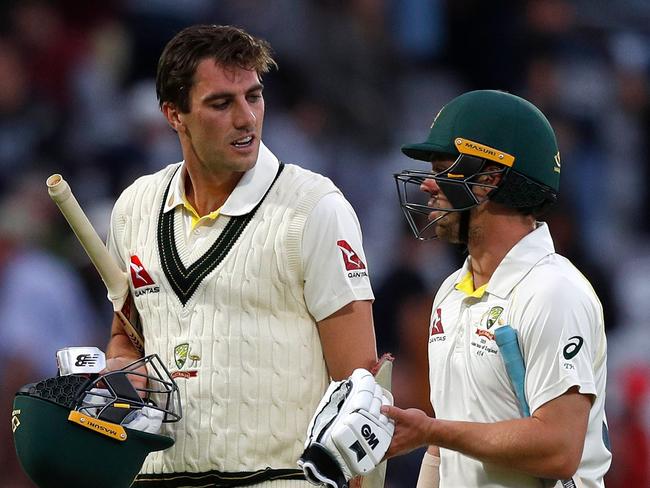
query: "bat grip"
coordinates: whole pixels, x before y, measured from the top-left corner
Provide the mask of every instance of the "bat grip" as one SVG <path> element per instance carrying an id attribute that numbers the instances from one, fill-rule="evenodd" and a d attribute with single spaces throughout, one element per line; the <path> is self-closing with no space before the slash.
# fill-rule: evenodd
<path id="1" fill-rule="evenodd" d="M 116 264 L 77 201 L 68 184 L 60 174 L 54 174 L 47 179 L 46 183 L 50 197 L 56 203 L 96 268 L 105 284 L 108 292 L 108 296 L 113 305 L 114 310 L 121 310 L 129 290 L 127 276 Z"/>
<path id="2" fill-rule="evenodd" d="M 525 366 L 519 345 L 516 331 L 509 325 L 505 325 L 495 330 L 495 339 L 505 363 L 506 370 L 514 390 L 519 406 L 521 412 L 524 417 L 530 417 L 530 412 L 528 403 L 526 399 L 524 386 L 525 376 Z M 565 480 L 559 480 L 555 486 L 559 486 L 568 488 L 582 486 L 579 477 L 572 477 Z"/>
<path id="3" fill-rule="evenodd" d="M 524 417 L 529 417 L 530 413 L 529 406 L 526 399 L 524 386 L 525 378 L 525 366 L 518 342 L 516 331 L 510 325 L 505 325 L 495 330 L 495 338 L 505 364 L 506 370 L 516 396 L 519 406 L 521 412 Z"/>

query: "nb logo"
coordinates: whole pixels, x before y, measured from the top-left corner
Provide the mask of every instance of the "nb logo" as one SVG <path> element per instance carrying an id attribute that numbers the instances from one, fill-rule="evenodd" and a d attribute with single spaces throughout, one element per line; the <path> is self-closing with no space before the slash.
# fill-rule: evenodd
<path id="1" fill-rule="evenodd" d="M 98 358 L 98 354 L 79 354 L 75 363 L 75 366 L 80 367 L 86 367 L 95 366 L 97 362 Z"/>
<path id="2" fill-rule="evenodd" d="M 376 436 L 372 431 L 369 425 L 368 424 L 364 424 L 361 429 L 361 432 L 363 436 L 366 440 L 372 449 L 374 450 L 379 443 L 379 441 Z"/>

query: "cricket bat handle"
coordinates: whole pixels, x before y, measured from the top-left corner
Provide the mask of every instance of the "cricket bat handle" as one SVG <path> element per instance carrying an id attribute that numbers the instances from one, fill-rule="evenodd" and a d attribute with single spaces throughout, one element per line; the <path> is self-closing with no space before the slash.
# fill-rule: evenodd
<path id="1" fill-rule="evenodd" d="M 144 346 L 142 335 L 131 322 L 129 310 L 133 309 L 130 300 L 128 281 L 128 275 L 122 271 L 83 211 L 67 183 L 60 174 L 53 174 L 46 181 L 49 195 L 59 208 L 100 275 L 106 287 L 109 299 L 113 305 L 113 308 L 125 327 L 125 331 L 133 343 L 140 352 L 144 352 Z"/>

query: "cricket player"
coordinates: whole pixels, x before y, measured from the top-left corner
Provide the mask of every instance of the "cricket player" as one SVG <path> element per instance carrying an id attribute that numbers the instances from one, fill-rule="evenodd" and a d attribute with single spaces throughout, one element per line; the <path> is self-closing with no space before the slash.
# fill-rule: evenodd
<path id="1" fill-rule="evenodd" d="M 178 134 L 184 160 L 135 181 L 117 200 L 112 215 L 109 248 L 130 276 L 130 288 L 143 330 L 146 354 L 158 353 L 179 385 L 184 419 L 161 433 L 174 437 L 175 447 L 148 456 L 134 486 L 266 486 L 293 488 L 310 486 L 296 463 L 303 450 L 307 426 L 331 379 L 346 379 L 355 368 L 370 369 L 377 361 L 371 306 L 373 298 L 359 223 L 352 208 L 331 180 L 291 164 L 282 163 L 261 141 L 265 109 L 261 76 L 276 66 L 268 43 L 231 26 L 199 25 L 183 29 L 167 44 L 159 60 L 156 85 L 160 107 L 171 128 Z M 114 321 L 107 355 L 109 364 L 117 366 L 139 356 L 118 320 Z"/>
<path id="2" fill-rule="evenodd" d="M 528 101 L 504 92 L 483 90 L 466 93 L 450 101 L 436 116 L 426 142 L 401 147 L 406 156 L 428 163 L 428 168 L 404 171 L 396 176 L 402 208 L 418 239 L 436 238 L 467 245 L 468 256 L 462 268 L 447 278 L 434 298 L 428 341 L 430 393 L 435 419 L 416 409 L 404 410 L 386 405 L 381 410 L 395 421 L 396 429 L 387 457 L 402 454 L 421 446 L 430 446 L 423 462 L 417 487 L 529 487 L 552 486 L 600 488 L 611 461 L 604 408 L 607 349 L 602 308 L 589 282 L 567 259 L 555 253 L 548 226 L 536 219 L 558 198 L 561 162 L 554 132 L 545 116 Z M 520 381 L 510 376 L 497 337 L 501 327 L 513 329 L 518 340 L 517 354 L 526 373 Z M 426 197 L 423 202 L 413 201 L 410 187 Z M 521 383 L 522 401 L 518 401 L 516 383 Z"/>

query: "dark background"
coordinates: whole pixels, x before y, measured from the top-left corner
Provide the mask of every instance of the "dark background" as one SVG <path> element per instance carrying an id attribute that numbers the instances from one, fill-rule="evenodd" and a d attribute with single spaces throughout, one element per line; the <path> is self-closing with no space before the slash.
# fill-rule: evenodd
<path id="1" fill-rule="evenodd" d="M 419 244 L 405 230 L 391 174 L 416 164 L 399 153 L 400 144 L 423 140 L 436 113 L 446 101 L 470 89 L 508 90 L 533 102 L 551 119 L 561 147 L 563 176 L 560 203 L 548 218 L 558 251 L 571 259 L 591 281 L 604 305 L 610 350 L 607 405 L 615 458 L 607 482 L 608 488 L 650 486 L 648 437 L 650 410 L 648 393 L 650 298 L 649 198 L 650 162 L 650 4 L 645 0 L 492 0 L 276 0 L 107 0 L 100 2 L 76 0 L 0 1 L 0 346 L 0 487 L 30 487 L 16 463 L 9 421 L 13 393 L 22 384 L 56 374 L 55 350 L 68 345 L 106 345 L 111 312 L 99 279 L 45 191 L 44 179 L 58 171 L 65 176 L 100 233 L 105 233 L 112 204 L 122 189 L 138 176 L 181 159 L 176 138 L 157 109 L 153 84 L 157 59 L 166 41 L 184 26 L 194 23 L 236 24 L 272 42 L 281 69 L 265 77 L 267 110 L 264 141 L 283 161 L 297 163 L 330 176 L 356 208 L 364 234 L 364 245 L 376 295 L 375 316 L 380 350 L 397 355 L 394 380 L 397 405 L 429 408 L 426 350 L 429 309 L 435 288 L 463 260 L 463 253 L 436 242 Z M 415 484 L 421 456 L 419 452 L 389 463 L 387 487 L 409 487 Z"/>

